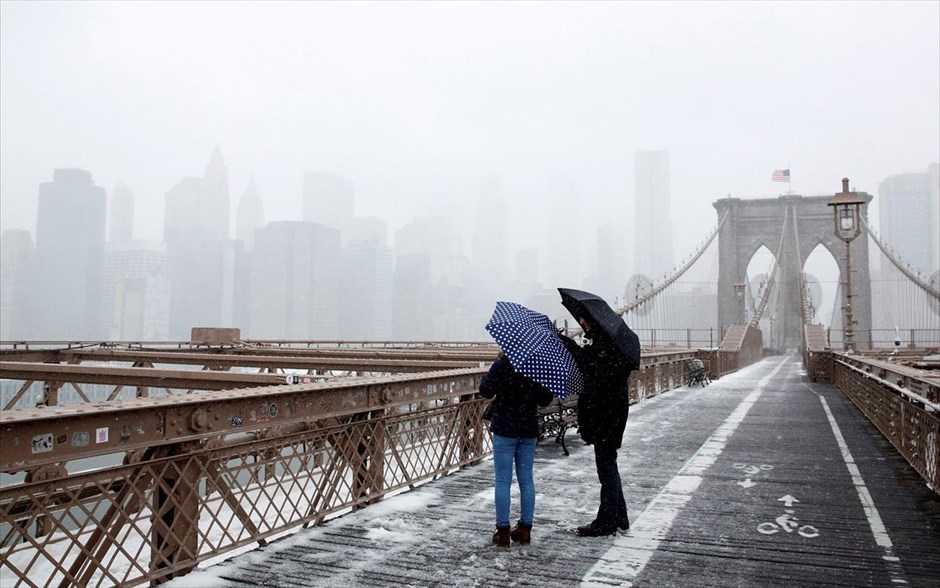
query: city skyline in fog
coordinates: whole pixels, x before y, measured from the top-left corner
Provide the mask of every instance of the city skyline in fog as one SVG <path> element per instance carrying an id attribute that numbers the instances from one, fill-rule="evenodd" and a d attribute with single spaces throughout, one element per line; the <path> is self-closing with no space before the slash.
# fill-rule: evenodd
<path id="1" fill-rule="evenodd" d="M 330 171 L 354 184 L 356 215 L 383 218 L 391 234 L 415 218 L 429 214 L 474 219 L 482 181 L 499 177 L 510 224 L 510 251 L 543 245 L 553 232 L 590 239 L 604 222 L 620 222 L 630 232 L 634 207 L 634 152 L 668 150 L 671 162 L 671 218 L 675 257 L 691 253 L 717 219 L 711 203 L 728 194 L 744 198 L 775 197 L 789 189 L 803 195 L 835 193 L 846 175 L 856 189 L 877 195 L 878 183 L 894 173 L 921 172 L 940 157 L 940 12 L 936 3 L 237 3 L 6 3 L 2 3 L 0 228 L 35 229 L 37 189 L 58 168 L 84 168 L 110 194 L 121 181 L 135 194 L 135 237 L 160 240 L 166 193 L 185 176 L 200 176 L 208 154 L 219 145 L 228 165 L 232 218 L 252 176 L 268 221 L 301 219 L 303 175 Z M 776 168 L 791 168 L 792 185 L 770 182 Z"/>

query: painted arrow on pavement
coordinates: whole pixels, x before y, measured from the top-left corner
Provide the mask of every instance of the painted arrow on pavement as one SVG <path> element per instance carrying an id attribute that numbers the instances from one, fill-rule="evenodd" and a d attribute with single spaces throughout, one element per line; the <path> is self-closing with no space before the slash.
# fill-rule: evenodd
<path id="1" fill-rule="evenodd" d="M 783 501 L 786 507 L 791 507 L 794 502 L 800 502 L 799 500 L 789 494 L 785 496 L 778 499 L 778 501 Z"/>

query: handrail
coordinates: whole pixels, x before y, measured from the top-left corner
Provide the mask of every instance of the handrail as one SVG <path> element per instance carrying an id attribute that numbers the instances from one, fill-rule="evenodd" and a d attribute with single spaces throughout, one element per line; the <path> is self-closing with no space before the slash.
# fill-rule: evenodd
<path id="1" fill-rule="evenodd" d="M 940 403 L 935 403 L 924 397 L 903 388 L 891 382 L 837 358 L 836 363 L 842 365 L 895 391 L 910 399 L 918 402 L 931 410 L 940 412 Z"/>

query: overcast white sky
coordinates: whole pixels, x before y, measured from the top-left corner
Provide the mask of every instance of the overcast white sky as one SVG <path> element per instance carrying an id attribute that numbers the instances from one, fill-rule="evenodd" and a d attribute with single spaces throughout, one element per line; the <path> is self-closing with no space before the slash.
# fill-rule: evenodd
<path id="1" fill-rule="evenodd" d="M 252 171 L 269 220 L 300 218 L 302 174 L 307 171 L 332 170 L 356 183 L 356 214 L 383 217 L 393 230 L 417 215 L 440 210 L 474 212 L 481 176 L 500 175 L 520 241 L 532 229 L 554 221 L 545 204 L 558 195 L 578 196 L 559 206 L 575 211 L 606 207 L 605 220 L 622 216 L 627 230 L 631 225 L 634 150 L 663 148 L 671 152 L 673 225 L 676 257 L 690 253 L 717 219 L 711 202 L 727 194 L 747 198 L 780 195 L 787 185 L 769 181 L 772 169 L 791 167 L 795 193 L 833 194 L 847 175 L 855 188 L 877 194 L 877 183 L 895 172 L 922 171 L 940 158 L 940 2 L 579 2 L 254 3 L 246 2 L 1 2 L 0 24 L 0 227 L 34 229 L 38 187 L 58 167 L 83 167 L 109 192 L 122 179 L 135 193 L 137 237 L 161 238 L 164 193 L 186 175 L 200 175 L 217 143 L 229 167 L 233 214 Z"/>

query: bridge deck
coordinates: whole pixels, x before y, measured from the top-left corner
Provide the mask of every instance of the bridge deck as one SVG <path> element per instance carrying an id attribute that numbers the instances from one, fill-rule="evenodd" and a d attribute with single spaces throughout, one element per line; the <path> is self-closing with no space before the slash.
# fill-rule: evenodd
<path id="1" fill-rule="evenodd" d="M 633 407 L 619 460 L 633 528 L 614 537 L 579 538 L 573 528 L 592 519 L 598 492 L 591 449 L 572 437 L 569 458 L 551 441 L 540 444 L 536 464 L 537 507 L 532 545 L 506 550 L 492 547 L 492 465 L 488 462 L 292 536 L 226 562 L 173 581 L 167 586 L 610 586 L 940 586 L 940 499 L 835 387 L 807 383 L 797 357 L 770 358 L 703 388 L 681 388 Z"/>

